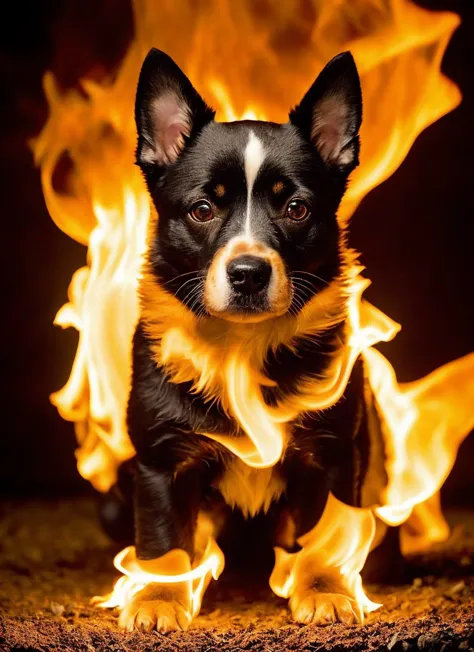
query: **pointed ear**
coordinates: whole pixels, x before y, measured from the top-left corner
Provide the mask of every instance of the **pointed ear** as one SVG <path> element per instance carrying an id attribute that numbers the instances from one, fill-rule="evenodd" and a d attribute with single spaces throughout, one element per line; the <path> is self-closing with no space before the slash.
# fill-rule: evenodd
<path id="1" fill-rule="evenodd" d="M 215 112 L 209 108 L 185 75 L 171 58 L 163 52 L 153 48 L 149 52 L 143 63 L 138 84 L 135 107 L 135 117 L 138 135 L 138 143 L 136 155 L 137 164 L 144 169 L 150 170 L 150 166 L 165 167 L 176 161 L 190 138 L 198 133 L 214 116 Z"/>
<path id="2" fill-rule="evenodd" d="M 306 139 L 313 143 L 323 160 L 329 167 L 338 169 L 347 174 L 358 164 L 359 142 L 358 134 L 362 118 L 362 103 L 360 81 L 354 60 L 350 52 L 345 52 L 332 59 L 325 67 L 297 107 L 290 112 L 290 122 L 295 125 Z"/>

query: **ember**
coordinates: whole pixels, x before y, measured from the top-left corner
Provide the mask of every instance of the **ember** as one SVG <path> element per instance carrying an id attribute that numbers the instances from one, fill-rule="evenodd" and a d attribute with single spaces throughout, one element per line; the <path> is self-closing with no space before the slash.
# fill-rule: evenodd
<path id="1" fill-rule="evenodd" d="M 136 137 L 133 119 L 133 100 L 139 68 L 145 52 L 157 44 L 177 59 L 223 120 L 250 118 L 284 121 L 287 107 L 293 104 L 328 59 L 342 50 L 352 50 L 361 74 L 365 102 L 361 164 L 353 178 L 338 217 L 346 223 L 366 193 L 393 173 L 403 160 L 419 132 L 459 103 L 459 90 L 440 73 L 440 63 L 451 34 L 460 21 L 453 13 L 430 13 L 405 0 L 357 0 L 313 2 L 312 21 L 303 23 L 283 5 L 262 16 L 251 3 L 209 3 L 196 18 L 190 2 L 160 4 L 159 13 L 153 0 L 135 1 L 136 37 L 114 81 L 101 86 L 84 79 L 82 92 L 60 93 L 51 74 L 45 75 L 45 87 L 51 115 L 34 146 L 36 162 L 40 165 L 44 194 L 53 220 L 67 235 L 88 246 L 88 265 L 75 273 L 69 289 L 69 302 L 58 311 L 55 323 L 65 328 L 73 325 L 80 333 L 78 350 L 68 383 L 51 398 L 63 417 L 76 423 L 78 471 L 100 491 L 107 491 L 115 482 L 118 465 L 134 455 L 124 424 L 129 385 L 131 339 L 138 312 L 136 288 L 149 220 L 153 218 L 142 179 L 133 164 Z M 349 344 L 344 361 L 330 370 L 325 391 L 316 394 L 311 383 L 294 404 L 269 408 L 261 398 L 262 377 L 254 378 L 244 360 L 230 350 L 221 370 L 212 370 L 225 376 L 230 409 L 248 437 L 245 447 L 237 448 L 234 442 L 212 435 L 252 467 L 275 465 L 283 451 L 286 424 L 302 411 L 328 408 L 340 399 L 356 357 L 361 354 L 368 366 L 370 382 L 384 415 L 384 434 L 389 455 L 389 484 L 382 503 L 358 510 L 343 505 L 331 495 L 322 520 L 333 524 L 330 542 L 319 536 L 318 526 L 305 535 L 305 554 L 288 555 L 279 549 L 271 586 L 279 596 L 290 597 L 295 577 L 308 562 L 339 567 L 363 612 L 378 608 L 363 591 L 360 572 L 375 533 L 375 516 L 390 525 L 411 521 L 402 531 L 402 546 L 409 552 L 446 539 L 449 533 L 436 497 L 453 464 L 461 441 L 474 425 L 474 355 L 449 364 L 418 382 L 398 386 L 392 366 L 372 345 L 392 339 L 400 327 L 360 297 L 367 284 L 355 263 L 348 261 L 352 271 Z M 168 574 L 148 576 L 137 565 L 132 548 L 116 556 L 115 565 L 125 575 L 101 606 L 123 606 L 147 581 L 193 581 L 194 613 L 198 613 L 203 591 L 211 575 L 218 577 L 224 560 L 212 536 L 193 570 L 179 577 Z M 73 162 L 68 195 L 58 195 L 52 184 L 53 171 L 66 150 Z M 281 45 L 288 30 L 301 35 L 299 48 L 287 53 Z M 195 345 L 183 338 L 168 338 L 168 348 L 163 354 L 172 358 L 175 348 Z M 352 540 L 338 536 L 337 523 L 347 518 L 353 522 Z M 245 40 L 247 51 L 237 58 L 242 32 L 253 35 Z"/>

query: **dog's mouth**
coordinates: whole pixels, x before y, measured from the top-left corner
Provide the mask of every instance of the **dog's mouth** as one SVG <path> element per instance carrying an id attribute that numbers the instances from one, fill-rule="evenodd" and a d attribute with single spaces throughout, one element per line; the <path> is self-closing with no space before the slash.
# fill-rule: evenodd
<path id="1" fill-rule="evenodd" d="M 204 284 L 203 301 L 204 307 L 210 315 L 231 321 L 244 322 L 257 322 L 284 314 L 290 309 L 293 296 L 292 286 L 281 257 L 276 251 L 263 244 L 248 238 L 235 238 L 216 253 L 209 268 Z"/>

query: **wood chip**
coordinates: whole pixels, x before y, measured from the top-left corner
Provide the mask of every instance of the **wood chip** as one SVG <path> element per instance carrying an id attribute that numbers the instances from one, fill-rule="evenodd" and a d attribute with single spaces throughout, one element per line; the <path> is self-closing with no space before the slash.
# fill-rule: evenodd
<path id="1" fill-rule="evenodd" d="M 389 643 L 388 644 L 387 648 L 390 650 L 393 648 L 396 643 L 398 639 L 398 633 L 396 632 L 392 637 Z"/>

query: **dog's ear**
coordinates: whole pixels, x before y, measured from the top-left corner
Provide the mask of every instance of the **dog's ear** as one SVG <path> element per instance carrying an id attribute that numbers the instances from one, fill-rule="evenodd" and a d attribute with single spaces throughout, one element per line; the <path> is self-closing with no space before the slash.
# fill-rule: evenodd
<path id="1" fill-rule="evenodd" d="M 138 84 L 135 107 L 135 117 L 138 135 L 138 143 L 136 155 L 137 164 L 146 171 L 153 167 L 163 168 L 176 161 L 188 141 L 202 129 L 204 125 L 214 118 L 214 112 L 204 101 L 194 88 L 189 80 L 172 59 L 162 51 L 152 48 L 143 62 Z"/>
<path id="2" fill-rule="evenodd" d="M 295 125 L 306 139 L 313 143 L 326 165 L 348 173 L 358 164 L 359 142 L 358 134 L 362 118 L 362 103 L 360 81 L 354 60 L 350 52 L 345 52 L 335 57 L 327 64 L 297 107 L 290 112 L 290 122 Z"/>

